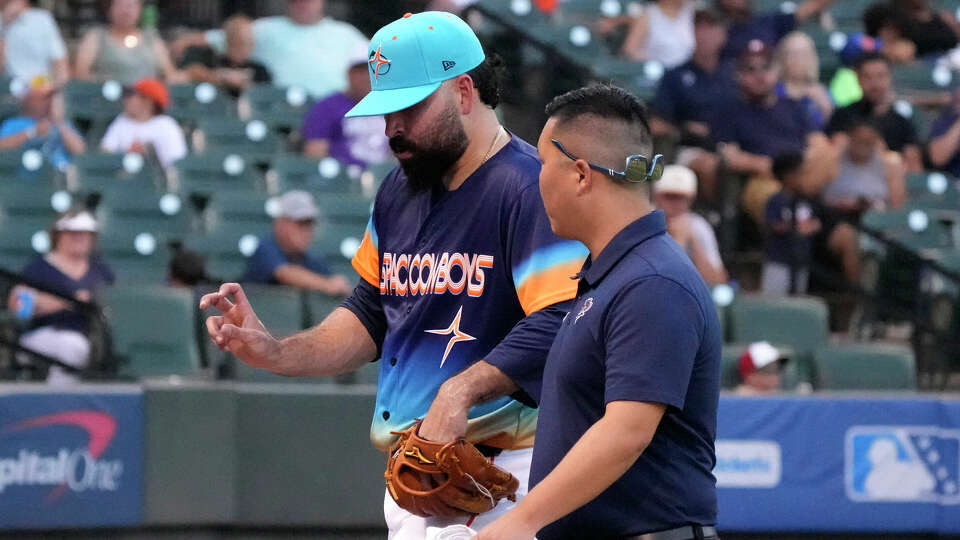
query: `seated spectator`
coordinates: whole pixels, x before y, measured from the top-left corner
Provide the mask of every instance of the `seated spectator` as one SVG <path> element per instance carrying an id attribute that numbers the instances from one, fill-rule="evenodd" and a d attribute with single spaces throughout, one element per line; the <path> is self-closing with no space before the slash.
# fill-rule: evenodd
<path id="1" fill-rule="evenodd" d="M 919 172 L 923 170 L 922 159 L 915 127 L 910 121 L 899 114 L 894 107 L 895 93 L 889 61 L 878 52 L 862 54 L 855 66 L 858 81 L 864 96 L 858 101 L 835 111 L 828 124 L 826 130 L 834 140 L 844 137 L 846 128 L 853 119 L 872 118 L 880 129 L 887 147 L 902 155 L 908 171 Z"/>
<path id="2" fill-rule="evenodd" d="M 295 190 L 283 194 L 279 200 L 279 213 L 274 222 L 274 235 L 261 238 L 257 249 L 249 259 L 246 272 L 243 281 L 258 283 L 282 284 L 305 289 L 320 291 L 330 295 L 347 295 L 352 289 L 344 276 L 334 275 L 323 259 L 308 252 L 314 233 L 315 225 L 319 212 L 311 195 L 304 191 Z"/>
<path id="3" fill-rule="evenodd" d="M 53 85 L 58 87 L 64 85 L 69 77 L 67 50 L 56 23 L 51 14 L 47 10 L 31 8 L 27 0 L 7 0 L 0 3 L 0 49 L 4 74 L 27 83 L 37 77 L 47 77 L 53 81 Z"/>
<path id="4" fill-rule="evenodd" d="M 192 47 L 187 50 L 181 63 L 190 80 L 197 82 L 210 82 L 223 88 L 236 98 L 253 83 L 269 83 L 273 79 L 267 69 L 260 63 L 249 59 L 254 47 L 252 22 L 248 17 L 241 15 L 233 15 L 225 21 L 223 27 L 226 45 L 225 54 L 217 55 L 210 47 Z"/>
<path id="5" fill-rule="evenodd" d="M 781 375 L 784 365 L 788 359 L 777 349 L 769 343 L 764 341 L 750 344 L 740 357 L 738 363 L 738 371 L 741 381 L 735 390 L 735 394 L 748 396 L 769 394 L 778 392 L 781 387 Z"/>
<path id="6" fill-rule="evenodd" d="M 865 10 L 862 17 L 866 36 L 873 38 L 877 41 L 871 48 L 879 51 L 893 63 L 905 63 L 914 60 L 918 48 L 907 36 L 907 27 L 905 22 L 891 4 L 878 3 Z"/>
<path id="7" fill-rule="evenodd" d="M 893 0 L 893 5 L 897 13 L 897 18 L 903 22 L 905 33 L 905 37 L 916 45 L 916 56 L 921 57 L 944 53 L 957 46 L 960 38 L 960 26 L 954 14 L 947 10 L 935 11 L 927 0 Z"/>
<path id="8" fill-rule="evenodd" d="M 697 178 L 689 168 L 679 165 L 669 165 L 664 168 L 661 178 L 653 184 L 653 200 L 657 207 L 665 213 L 668 232 L 673 238 L 687 253 L 705 281 L 710 285 L 726 282 L 728 278 L 719 250 L 717 240 L 712 227 L 702 216 L 691 211 L 691 207 L 696 197 L 697 187 Z"/>
<path id="9" fill-rule="evenodd" d="M 767 237 L 765 249 L 766 259 L 763 266 L 761 288 L 764 293 L 780 295 L 791 294 L 804 294 L 807 290 L 814 236 L 821 231 L 822 223 L 815 211 L 814 201 L 803 190 L 803 156 L 797 153 L 787 153 L 777 157 L 773 164 L 774 175 L 782 184 L 781 190 L 770 197 L 766 202 L 765 219 Z"/>
<path id="10" fill-rule="evenodd" d="M 253 21 L 254 50 L 251 58 L 266 65 L 272 75 L 274 84 L 282 87 L 297 86 L 302 87 L 314 97 L 320 99 L 334 92 L 346 90 L 347 84 L 345 76 L 355 50 L 366 50 L 369 40 L 355 28 L 349 24 L 324 17 L 324 0 L 287 0 L 287 15 L 261 18 Z M 189 33 L 177 40 L 175 49 L 183 50 L 188 46 L 209 45 L 220 51 L 224 50 L 225 38 L 223 30 L 213 30 L 205 33 Z"/>
<path id="11" fill-rule="evenodd" d="M 167 47 L 161 37 L 153 29 L 140 29 L 138 25 L 142 9 L 142 0 L 111 0 L 108 5 L 108 26 L 91 29 L 83 37 L 76 52 L 75 67 L 75 77 L 86 80 L 101 81 L 114 80 L 127 86 L 142 78 L 160 77 L 172 83 L 185 82 L 187 78 L 173 66 Z"/>
<path id="12" fill-rule="evenodd" d="M 772 176 L 773 157 L 787 153 L 804 155 L 805 173 L 802 177 L 808 192 L 815 193 L 830 179 L 836 176 L 837 154 L 829 140 L 817 130 L 802 104 L 789 98 L 781 98 L 776 95 L 776 73 L 772 65 L 770 51 L 761 41 L 753 41 L 740 57 L 737 66 L 737 81 L 741 94 L 722 106 L 723 120 L 717 123 L 715 133 L 719 152 L 730 170 L 751 177 L 742 194 L 742 203 L 745 211 L 759 223 L 763 223 L 765 200 L 780 188 Z"/>
<path id="13" fill-rule="evenodd" d="M 694 49 L 694 12 L 696 6 L 694 0 L 656 0 L 647 4 L 638 16 L 631 19 L 629 30 L 621 51 L 623 56 L 638 61 L 657 61 L 667 68 L 672 68 L 680 65 L 690 59 Z"/>
<path id="14" fill-rule="evenodd" d="M 813 39 L 802 32 L 797 31 L 789 34 L 783 38 L 777 48 L 775 56 L 775 65 L 780 79 L 777 88 L 777 95 L 799 101 L 807 110 L 817 130 L 822 130 L 832 114 L 834 107 L 832 100 L 826 88 L 820 81 L 819 60 Z"/>
<path id="15" fill-rule="evenodd" d="M 182 248 L 175 249 L 168 266 L 168 275 L 167 279 L 168 285 L 172 287 L 193 288 L 199 285 L 212 282 L 207 274 L 204 260 L 201 254 Z"/>
<path id="16" fill-rule="evenodd" d="M 729 22 L 729 36 L 722 55 L 726 59 L 736 59 L 752 40 L 759 40 L 769 48 L 773 48 L 781 38 L 829 6 L 833 0 L 807 0 L 800 2 L 792 13 L 775 12 L 760 14 L 753 13 L 753 0 L 715 0 L 715 6 Z"/>
<path id="17" fill-rule="evenodd" d="M 38 285 L 84 302 L 92 301 L 104 287 L 113 283 L 115 274 L 95 254 L 97 223 L 88 211 L 71 211 L 57 220 L 51 231 L 51 252 L 34 259 L 20 272 Z M 29 329 L 19 340 L 23 347 L 81 369 L 88 366 L 91 346 L 88 337 L 89 321 L 68 302 L 57 296 L 23 285 L 16 285 L 11 292 L 8 301 L 8 308 L 20 318 L 29 321 Z M 49 371 L 47 380 L 51 383 L 68 383 L 78 379 L 62 367 L 52 366 Z"/>
<path id="18" fill-rule="evenodd" d="M 331 156 L 343 163 L 354 164 L 364 167 L 385 162 L 391 158 L 388 139 L 385 134 L 385 123 L 382 116 L 344 118 L 344 114 L 356 105 L 370 90 L 370 84 L 367 59 L 365 55 L 351 66 L 348 71 L 348 89 L 344 92 L 338 92 L 316 103 L 306 115 L 301 128 L 301 135 L 305 141 L 304 152 L 307 156 L 318 159 Z"/>
<path id="19" fill-rule="evenodd" d="M 690 167 L 699 177 L 701 197 L 713 200 L 715 193 L 717 158 L 713 151 L 715 147 L 713 128 L 717 111 L 735 95 L 736 89 L 732 73 L 728 65 L 720 62 L 720 52 L 726 40 L 726 27 L 717 13 L 706 10 L 698 10 L 694 17 L 695 48 L 691 60 L 678 67 L 667 71 L 661 81 L 652 104 L 651 128 L 656 137 L 672 137 L 678 139 L 677 163 Z"/>
<path id="20" fill-rule="evenodd" d="M 905 202 L 906 192 L 904 179 L 905 171 L 898 154 L 887 151 L 878 126 L 871 119 L 859 119 L 851 122 L 847 127 L 844 150 L 840 155 L 838 176 L 824 188 L 822 199 L 835 217 L 856 225 L 862 213 L 869 209 L 882 209 L 901 206 Z"/>
<path id="21" fill-rule="evenodd" d="M 186 141 L 182 130 L 175 120 L 162 113 L 169 103 L 169 96 L 166 86 L 157 79 L 146 78 L 138 81 L 130 89 L 126 89 L 123 104 L 123 112 L 109 125 L 101 143 L 101 150 L 112 153 L 131 152 L 143 153 L 152 150 L 163 168 L 168 167 L 187 154 Z"/>
<path id="22" fill-rule="evenodd" d="M 63 171 L 70 162 L 72 155 L 84 152 L 86 145 L 84 139 L 65 117 L 62 97 L 46 77 L 40 76 L 33 80 L 21 101 L 21 115 L 4 120 L 0 127 L 0 149 L 28 148 L 36 148 L 59 170 Z"/>
<path id="23" fill-rule="evenodd" d="M 933 123 L 930 129 L 929 143 L 927 148 L 930 159 L 934 166 L 960 178 L 960 88 L 953 92 L 952 106 L 941 114 Z"/>

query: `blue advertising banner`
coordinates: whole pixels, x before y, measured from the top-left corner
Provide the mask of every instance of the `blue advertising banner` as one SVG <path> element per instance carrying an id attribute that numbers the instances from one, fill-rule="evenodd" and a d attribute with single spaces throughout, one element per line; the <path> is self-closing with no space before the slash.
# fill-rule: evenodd
<path id="1" fill-rule="evenodd" d="M 0 394 L 0 528 L 32 528 L 126 526 L 139 524 L 142 518 L 143 400 L 140 390 L 132 389 L 105 393 L 22 393 Z"/>
<path id="2" fill-rule="evenodd" d="M 724 396 L 721 400 L 718 423 L 717 468 L 720 528 L 730 531 L 851 531 L 960 533 L 960 401 L 913 395 L 902 398 L 817 396 L 811 397 L 745 398 Z"/>

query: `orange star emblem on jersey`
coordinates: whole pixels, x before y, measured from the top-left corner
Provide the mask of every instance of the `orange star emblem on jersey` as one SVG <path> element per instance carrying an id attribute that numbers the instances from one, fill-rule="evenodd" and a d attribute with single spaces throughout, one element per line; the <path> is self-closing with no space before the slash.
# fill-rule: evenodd
<path id="1" fill-rule="evenodd" d="M 454 345 L 460 342 L 476 340 L 476 338 L 460 330 L 459 328 L 462 315 L 462 305 L 450 325 L 446 329 L 430 330 L 426 330 L 425 332 L 438 335 L 450 335 L 451 337 L 447 344 L 440 366 L 442 368 L 450 352 Z"/>
<path id="2" fill-rule="evenodd" d="M 389 70 L 391 61 L 389 59 L 382 55 L 381 49 L 382 45 L 378 45 L 378 48 L 368 61 L 371 65 L 370 66 L 374 73 L 376 79 L 379 79 L 382 67 L 386 66 L 382 73 L 386 74 Z"/>

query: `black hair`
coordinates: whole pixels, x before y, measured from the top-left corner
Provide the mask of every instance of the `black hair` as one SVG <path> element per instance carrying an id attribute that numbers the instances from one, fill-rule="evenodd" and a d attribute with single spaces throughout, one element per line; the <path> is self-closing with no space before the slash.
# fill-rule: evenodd
<path id="1" fill-rule="evenodd" d="M 844 127 L 844 132 L 851 133 L 861 127 L 868 127 L 872 129 L 882 136 L 883 131 L 878 121 L 871 117 L 863 116 L 855 116 L 849 120 Z"/>
<path id="2" fill-rule="evenodd" d="M 490 107 L 495 109 L 501 101 L 506 73 L 506 69 L 505 64 L 501 57 L 495 53 L 489 53 L 481 64 L 466 73 L 473 79 L 473 85 L 478 91 L 479 98 L 482 102 Z"/>
<path id="3" fill-rule="evenodd" d="M 862 19 L 866 34 L 872 37 L 878 37 L 881 30 L 885 27 L 892 26 L 899 30 L 901 34 L 905 33 L 904 25 L 901 21 L 895 8 L 888 4 L 879 3 L 871 6 L 863 12 Z"/>
<path id="4" fill-rule="evenodd" d="M 595 84 L 570 91 L 554 98 L 545 108 L 546 115 L 557 119 L 559 123 L 565 123 L 584 115 L 594 115 L 606 119 L 625 122 L 631 125 L 638 125 L 642 128 L 644 141 L 647 145 L 652 138 L 647 107 L 644 102 L 628 91 L 616 86 L 604 84 Z"/>
<path id="5" fill-rule="evenodd" d="M 776 156 L 773 161 L 772 168 L 772 172 L 775 178 L 781 182 L 786 183 L 788 177 L 801 169 L 803 162 L 803 155 L 797 152 L 788 152 Z"/>
<path id="6" fill-rule="evenodd" d="M 189 286 L 194 286 L 208 281 L 209 279 L 206 273 L 205 262 L 201 255 L 191 250 L 181 248 L 175 250 L 174 254 L 169 263 L 168 269 L 170 278 L 174 279 Z"/>
<path id="7" fill-rule="evenodd" d="M 889 60 L 878 51 L 869 51 L 860 55 L 854 63 L 854 70 L 858 72 L 868 63 L 876 61 L 883 62 L 889 69 L 890 65 Z"/>
<path id="8" fill-rule="evenodd" d="M 720 13 L 713 9 L 697 9 L 694 15 L 694 26 L 702 24 L 717 26 L 726 26 L 726 21 Z"/>

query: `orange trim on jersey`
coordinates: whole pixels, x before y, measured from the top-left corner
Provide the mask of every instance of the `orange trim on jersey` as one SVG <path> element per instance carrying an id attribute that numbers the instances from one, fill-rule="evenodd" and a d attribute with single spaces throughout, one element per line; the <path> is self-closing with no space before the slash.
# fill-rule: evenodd
<path id="1" fill-rule="evenodd" d="M 577 281 L 570 278 L 581 271 L 582 261 L 573 261 L 549 268 L 541 272 L 528 276 L 517 290 L 517 294 L 524 311 L 527 315 L 543 308 L 559 302 L 572 299 L 576 296 L 577 286 Z"/>
<path id="2" fill-rule="evenodd" d="M 364 234 L 361 244 L 351 262 L 352 266 L 356 270 L 360 277 L 375 287 L 380 287 L 380 276 L 379 253 L 377 247 L 374 245 L 369 229 Z"/>

